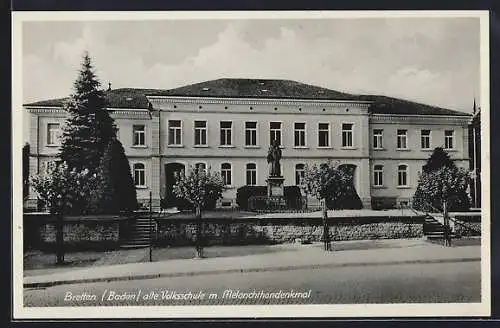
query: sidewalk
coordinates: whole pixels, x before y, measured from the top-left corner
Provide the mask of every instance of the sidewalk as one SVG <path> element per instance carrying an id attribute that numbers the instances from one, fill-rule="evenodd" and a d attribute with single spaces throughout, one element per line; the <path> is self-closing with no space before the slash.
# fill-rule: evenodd
<path id="1" fill-rule="evenodd" d="M 322 251 L 322 244 L 304 245 L 296 244 L 280 245 L 275 246 L 286 248 L 282 251 L 278 252 L 244 256 L 197 259 L 172 260 L 157 262 L 145 262 L 76 269 L 70 271 L 58 272 L 49 271 L 45 274 L 26 276 L 23 284 L 25 288 L 47 287 L 56 285 L 108 281 L 143 279 L 200 275 L 209 274 L 276 271 L 322 268 L 329 268 L 353 266 L 361 266 L 430 263 L 481 261 L 480 246 L 464 246 L 447 248 L 440 245 L 432 244 L 419 240 L 388 240 L 387 243 L 398 243 L 397 247 L 359 250 L 341 250 L 344 242 L 334 243 L 338 250 L 331 252 Z"/>

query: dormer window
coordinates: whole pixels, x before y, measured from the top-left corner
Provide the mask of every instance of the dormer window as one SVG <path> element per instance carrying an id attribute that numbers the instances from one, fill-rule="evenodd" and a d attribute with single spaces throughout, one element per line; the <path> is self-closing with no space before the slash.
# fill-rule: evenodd
<path id="1" fill-rule="evenodd" d="M 262 89 L 261 92 L 268 92 L 268 90 L 266 89 Z"/>
<path id="2" fill-rule="evenodd" d="M 201 91 L 209 91 L 210 89 L 211 88 L 205 87 L 201 89 L 203 90 Z"/>

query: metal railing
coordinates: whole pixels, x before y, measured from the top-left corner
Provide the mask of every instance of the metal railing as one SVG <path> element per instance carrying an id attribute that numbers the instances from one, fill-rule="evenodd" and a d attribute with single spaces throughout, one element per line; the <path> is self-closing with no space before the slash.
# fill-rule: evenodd
<path id="1" fill-rule="evenodd" d="M 452 226 L 450 227 L 452 231 L 455 231 L 454 226 L 457 225 L 461 226 L 465 230 L 471 232 L 478 233 L 476 234 L 481 234 L 481 232 L 466 225 L 459 220 L 454 217 L 457 215 L 451 215 L 451 213 L 448 213 L 448 218 L 452 224 Z M 427 216 L 431 216 L 435 219 L 435 214 L 438 214 L 444 217 L 444 213 L 443 211 L 438 209 L 428 202 L 424 202 L 426 209 L 431 209 L 432 211 L 433 212 L 427 211 L 423 211 Z M 412 206 L 412 202 L 411 201 L 407 208 L 411 209 L 414 213 L 419 214 L 417 210 Z M 477 216 L 477 214 L 473 214 L 475 215 L 469 215 L 472 216 Z"/>
<path id="2" fill-rule="evenodd" d="M 293 202 L 289 200 L 283 196 L 251 196 L 248 200 L 248 208 L 250 211 L 265 212 L 303 212 L 307 210 L 307 196 L 300 196 Z"/>

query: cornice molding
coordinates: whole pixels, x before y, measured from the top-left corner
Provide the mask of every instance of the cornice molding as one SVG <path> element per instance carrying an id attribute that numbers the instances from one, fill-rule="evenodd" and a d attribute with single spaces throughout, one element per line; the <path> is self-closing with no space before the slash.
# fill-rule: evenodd
<path id="1" fill-rule="evenodd" d="M 400 122 L 408 123 L 417 123 L 434 124 L 438 125 L 444 122 L 448 124 L 465 125 L 469 124 L 470 118 L 467 116 L 461 116 L 429 115 L 420 115 L 386 114 L 369 114 L 369 123 L 402 123 Z"/>
<path id="2" fill-rule="evenodd" d="M 112 116 L 125 117 L 131 117 L 135 118 L 140 116 L 144 116 L 145 118 L 149 118 L 150 114 L 149 110 L 145 109 L 123 108 L 105 108 Z M 53 106 L 24 106 L 30 113 L 37 114 L 60 114 L 57 116 L 66 116 L 67 114 L 65 110 L 61 107 Z"/>
<path id="3" fill-rule="evenodd" d="M 368 109 L 368 108 L 372 102 L 364 101 L 332 100 L 308 99 L 295 99 L 269 98 L 233 98 L 211 97 L 192 97 L 170 96 L 146 96 L 151 103 L 157 105 L 174 103 L 197 104 L 217 104 L 240 105 L 290 105 L 325 106 L 338 108 L 347 106 L 352 108 L 354 107 L 364 109 Z"/>

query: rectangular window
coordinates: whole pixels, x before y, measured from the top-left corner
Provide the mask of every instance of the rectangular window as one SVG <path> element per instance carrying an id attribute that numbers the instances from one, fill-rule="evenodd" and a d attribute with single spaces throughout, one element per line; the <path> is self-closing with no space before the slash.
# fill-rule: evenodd
<path id="1" fill-rule="evenodd" d="M 182 145 L 182 122 L 179 120 L 169 120 L 168 123 L 168 144 L 171 145 Z"/>
<path id="2" fill-rule="evenodd" d="M 424 149 L 431 149 L 430 140 L 431 131 L 429 130 L 421 130 L 421 148 Z"/>
<path id="3" fill-rule="evenodd" d="M 342 126 L 342 147 L 353 147 L 353 124 L 347 123 L 343 123 Z"/>
<path id="4" fill-rule="evenodd" d="M 375 165 L 374 168 L 374 186 L 379 186 L 377 187 L 383 186 L 383 166 L 381 165 Z"/>
<path id="5" fill-rule="evenodd" d="M 257 122 L 245 122 L 245 145 L 248 146 L 257 146 Z"/>
<path id="6" fill-rule="evenodd" d="M 399 165 L 398 168 L 398 186 L 404 187 L 407 186 L 407 181 L 408 169 L 406 165 Z"/>
<path id="7" fill-rule="evenodd" d="M 207 122 L 205 121 L 194 121 L 194 130 L 195 128 L 194 134 L 195 132 L 194 139 L 195 139 L 194 144 L 197 146 L 206 146 L 207 144 Z"/>
<path id="8" fill-rule="evenodd" d="M 304 147 L 306 146 L 306 142 L 305 138 L 306 134 L 306 130 L 305 123 L 294 123 L 294 146 L 297 147 Z"/>
<path id="9" fill-rule="evenodd" d="M 59 125 L 58 123 L 50 123 L 48 124 L 47 125 L 47 145 L 57 145 L 59 142 L 59 134 L 60 130 Z"/>
<path id="10" fill-rule="evenodd" d="M 454 147 L 454 131 L 452 130 L 445 130 L 445 141 L 444 148 L 447 149 L 453 149 Z"/>
<path id="11" fill-rule="evenodd" d="M 319 123 L 318 126 L 318 146 L 321 147 L 329 147 L 330 143 L 330 124 L 328 123 Z"/>
<path id="12" fill-rule="evenodd" d="M 281 122 L 270 122 L 270 144 L 274 144 L 275 141 L 277 141 L 280 146 L 282 145 L 281 134 Z"/>
<path id="13" fill-rule="evenodd" d="M 296 164 L 295 169 L 295 181 L 296 185 L 300 186 L 304 177 L 305 173 L 305 165 L 303 164 Z"/>
<path id="14" fill-rule="evenodd" d="M 398 129 L 397 132 L 397 148 L 400 149 L 407 149 L 407 130 L 402 130 Z"/>
<path id="15" fill-rule="evenodd" d="M 145 186 L 145 168 L 144 164 L 140 163 L 136 163 L 138 164 L 134 164 L 133 168 L 134 170 L 134 182 L 136 186 Z"/>
<path id="16" fill-rule="evenodd" d="M 373 148 L 376 149 L 383 149 L 383 130 L 381 129 L 374 129 L 373 132 Z"/>
<path id="17" fill-rule="evenodd" d="M 221 121 L 220 124 L 220 145 L 223 146 L 228 146 L 232 145 L 232 122 L 230 121 Z"/>
<path id="18" fill-rule="evenodd" d="M 252 163 L 250 163 L 246 165 L 246 184 L 248 185 L 252 185 L 252 186 L 256 185 L 257 175 L 257 173 L 256 164 Z"/>
<path id="19" fill-rule="evenodd" d="M 223 182 L 224 185 L 228 186 L 232 184 L 231 168 L 231 164 L 227 163 L 223 163 L 222 165 L 221 163 L 221 175 Z"/>
<path id="20" fill-rule="evenodd" d="M 133 128 L 133 145 L 136 146 L 144 146 L 145 144 L 145 126 L 143 125 L 134 125 Z"/>

